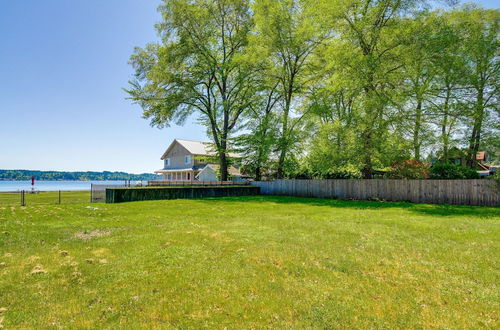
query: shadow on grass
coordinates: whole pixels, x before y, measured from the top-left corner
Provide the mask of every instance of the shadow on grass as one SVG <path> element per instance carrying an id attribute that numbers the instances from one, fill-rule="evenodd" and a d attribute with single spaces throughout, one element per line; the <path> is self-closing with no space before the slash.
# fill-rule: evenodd
<path id="1" fill-rule="evenodd" d="M 368 209 L 388 209 L 395 208 L 404 209 L 412 212 L 438 216 L 455 216 L 472 215 L 476 217 L 486 218 L 495 217 L 500 217 L 500 208 L 496 207 L 473 206 L 461 205 L 437 204 L 424 204 L 404 202 L 368 201 L 349 201 L 333 199 L 300 197 L 262 195 L 258 196 L 247 196 L 199 199 L 200 201 L 213 202 L 222 200 L 230 202 L 266 202 L 282 204 L 306 204 L 312 206 L 325 206 L 337 208 Z"/>

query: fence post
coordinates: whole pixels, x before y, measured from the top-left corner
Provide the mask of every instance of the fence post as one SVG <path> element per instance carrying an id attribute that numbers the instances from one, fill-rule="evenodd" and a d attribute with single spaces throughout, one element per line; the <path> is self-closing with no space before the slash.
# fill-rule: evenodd
<path id="1" fill-rule="evenodd" d="M 91 182 L 90 200 L 90 203 L 92 203 L 93 199 L 93 185 Z"/>
<path id="2" fill-rule="evenodd" d="M 61 204 L 61 190 L 59 190 L 58 193 L 58 204 Z"/>
<path id="3" fill-rule="evenodd" d="M 25 191 L 23 190 L 21 190 L 21 206 L 25 206 Z"/>

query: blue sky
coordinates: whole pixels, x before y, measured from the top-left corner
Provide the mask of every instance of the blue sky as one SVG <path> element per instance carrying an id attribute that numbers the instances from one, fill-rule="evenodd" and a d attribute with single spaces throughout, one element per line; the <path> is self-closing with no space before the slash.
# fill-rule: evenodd
<path id="1" fill-rule="evenodd" d="M 195 118 L 190 119 L 183 127 L 171 127 L 162 130 L 150 127 L 148 121 L 141 118 L 141 108 L 131 104 L 122 88 L 126 87 L 133 70 L 127 63 L 134 46 L 142 46 L 157 39 L 153 26 L 160 18 L 156 10 L 160 0 L 0 0 L 0 75 L 2 79 L 0 86 L 0 169 L 79 170 L 106 170 L 134 172 L 151 172 L 161 167 L 160 156 L 173 138 L 206 140 L 205 129 L 195 124 Z M 493 0 L 478 1 L 485 7 L 497 8 L 498 4 Z"/>

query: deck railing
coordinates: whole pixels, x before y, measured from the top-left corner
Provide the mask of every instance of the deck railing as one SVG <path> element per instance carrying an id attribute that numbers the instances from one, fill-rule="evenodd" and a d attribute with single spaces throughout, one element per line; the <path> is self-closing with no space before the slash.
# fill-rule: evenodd
<path id="1" fill-rule="evenodd" d="M 243 185 L 249 185 L 250 183 L 246 181 L 198 181 L 194 180 L 190 181 L 170 180 L 159 180 L 155 181 L 148 181 L 146 185 L 154 187 L 163 186 L 222 186 Z"/>

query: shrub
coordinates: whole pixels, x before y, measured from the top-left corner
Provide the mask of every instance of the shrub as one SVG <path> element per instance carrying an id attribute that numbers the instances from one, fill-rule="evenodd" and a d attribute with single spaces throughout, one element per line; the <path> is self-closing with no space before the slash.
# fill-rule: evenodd
<path id="1" fill-rule="evenodd" d="M 323 173 L 319 174 L 318 176 L 323 179 L 360 179 L 362 176 L 360 170 L 352 166 L 346 166 L 344 167 L 340 167 L 332 168 Z"/>
<path id="2" fill-rule="evenodd" d="M 362 177 L 361 172 L 357 168 L 353 166 L 335 167 L 323 172 L 319 171 L 313 171 L 308 167 L 304 166 L 299 168 L 295 171 L 289 174 L 287 178 L 292 179 L 359 179 Z"/>
<path id="3" fill-rule="evenodd" d="M 312 179 L 314 176 L 312 172 L 309 168 L 305 167 L 301 167 L 289 174 L 287 178 L 290 179 Z"/>
<path id="4" fill-rule="evenodd" d="M 492 179 L 496 180 L 496 182 L 500 183 L 500 171 L 496 170 L 498 171 L 495 171 L 492 177 Z"/>
<path id="5" fill-rule="evenodd" d="M 463 166 L 459 166 L 452 164 L 435 164 L 430 170 L 430 178 L 433 179 L 479 179 L 480 177 L 478 173 L 474 170 Z"/>
<path id="6" fill-rule="evenodd" d="M 414 160 L 407 160 L 405 161 L 392 163 L 390 169 L 386 175 L 386 177 L 394 179 L 425 179 L 429 177 L 429 167 L 425 164 L 421 162 Z"/>

